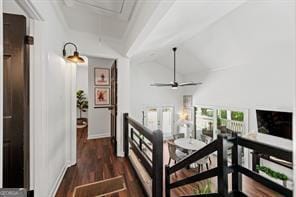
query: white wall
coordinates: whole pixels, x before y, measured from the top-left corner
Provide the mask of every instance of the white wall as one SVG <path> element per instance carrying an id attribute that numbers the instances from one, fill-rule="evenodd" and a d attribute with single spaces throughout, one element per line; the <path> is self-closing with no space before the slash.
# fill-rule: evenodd
<path id="1" fill-rule="evenodd" d="M 268 109 L 275 110 L 292 111 L 293 101 L 293 92 L 292 90 L 293 86 L 292 82 L 294 77 L 293 72 L 293 68 L 291 64 L 280 64 L 283 66 L 279 66 L 270 62 L 265 64 L 263 62 L 239 67 L 235 67 L 223 70 L 206 73 L 187 76 L 187 79 L 197 80 L 201 80 L 204 84 L 192 91 L 194 97 L 193 101 L 195 105 L 209 105 L 230 107 L 246 109 L 249 109 L 249 127 L 250 131 L 256 131 L 257 127 L 255 113 L 255 109 Z"/>
<path id="2" fill-rule="evenodd" d="M 76 84 L 76 91 L 81 90 L 83 90 L 88 101 L 89 101 L 88 80 L 88 65 L 77 65 Z M 88 118 L 88 111 L 84 112 L 82 112 L 82 117 Z M 77 108 L 77 118 L 79 118 L 79 111 Z"/>
<path id="3" fill-rule="evenodd" d="M 96 35 L 87 33 L 77 32 L 70 31 L 68 35 L 68 39 L 78 45 L 79 51 L 80 53 L 89 57 L 96 57 L 103 58 L 116 59 L 118 68 L 118 105 L 117 128 L 117 152 L 118 156 L 124 156 L 123 147 L 123 113 L 129 112 L 129 99 L 130 93 L 129 95 L 130 67 L 130 63 L 129 59 L 123 56 L 108 46 L 104 42 L 100 42 Z M 76 155 L 76 149 L 72 145 L 71 152 L 72 155 Z M 77 140 L 73 138 L 71 138 L 73 145 Z"/>
<path id="4" fill-rule="evenodd" d="M 89 96 L 88 125 L 88 139 L 93 139 L 105 137 L 110 137 L 111 135 L 110 124 L 111 126 L 110 111 L 106 108 L 93 108 L 95 107 L 94 102 L 94 87 L 95 89 L 94 80 L 94 69 L 97 68 L 108 68 L 110 69 L 114 61 L 113 59 L 95 58 L 89 57 L 88 60 L 88 80 Z"/>
<path id="5" fill-rule="evenodd" d="M 16 0 L 9 0 L 11 1 L 4 0 L 3 3 L 3 12 L 6 13 L 15 14 L 22 15 L 26 17 L 28 20 L 28 17 L 24 10 L 21 8 L 20 7 L 15 1 Z"/>
<path id="6" fill-rule="evenodd" d="M 292 6 L 294 2 L 282 2 L 278 1 L 266 2 L 254 2 L 250 1 L 229 14 L 191 40 L 192 47 L 196 46 L 196 51 L 199 55 L 199 57 L 205 65 L 220 65 L 224 68 L 210 70 L 206 72 L 186 75 L 187 80 L 203 81 L 203 85 L 195 89 L 191 89 L 192 94 L 194 94 L 194 104 L 200 104 L 241 108 L 250 110 L 249 115 L 249 127 L 250 131 L 256 131 L 257 127 L 255 109 L 266 109 L 284 111 L 293 111 L 293 99 L 295 91 L 293 82 L 295 78 L 295 54 L 296 50 L 295 41 L 295 10 Z M 289 140 L 281 140 L 284 144 Z M 269 135 L 264 137 L 269 140 Z"/>
<path id="7" fill-rule="evenodd" d="M 76 84 L 77 90 L 83 90 L 86 96 L 88 97 L 88 68 L 87 64 L 86 66 L 82 65 L 84 66 L 77 65 L 77 79 Z"/>
<path id="8" fill-rule="evenodd" d="M 143 63 L 132 63 L 131 68 L 131 94 L 130 101 L 131 111 L 131 116 L 141 122 L 142 120 L 142 111 L 148 107 L 167 106 L 171 106 L 175 107 L 175 113 L 178 114 L 182 108 L 182 87 L 177 90 L 173 90 L 169 87 L 153 87 L 149 84 L 156 83 L 168 83 L 173 81 L 173 71 L 170 69 L 159 64 L 152 62 L 145 62 Z M 182 75 L 177 75 L 178 79 L 182 80 Z"/>
<path id="9" fill-rule="evenodd" d="M 40 73 L 36 73 L 33 84 L 35 85 L 34 90 L 34 99 L 36 103 L 34 107 L 40 109 L 34 117 L 35 124 L 42 122 L 41 129 L 37 127 L 35 131 L 35 163 L 34 167 L 35 171 L 34 189 L 37 196 L 53 196 L 70 162 L 69 151 L 70 147 L 69 139 L 71 126 L 70 125 L 72 117 L 70 112 L 71 96 L 71 89 L 72 85 L 69 82 L 71 81 L 73 70 L 75 71 L 75 65 L 67 64 L 61 55 L 62 46 L 67 40 L 67 29 L 62 25 L 57 17 L 53 8 L 49 2 L 44 2 L 36 1 L 35 4 L 45 18 L 45 22 L 36 25 L 36 36 L 39 42 L 35 45 L 40 47 L 42 58 L 39 65 L 35 65 Z M 54 28 L 54 34 L 51 32 Z M 39 52 L 36 58 L 38 58 Z M 39 98 L 41 102 L 37 100 Z"/>

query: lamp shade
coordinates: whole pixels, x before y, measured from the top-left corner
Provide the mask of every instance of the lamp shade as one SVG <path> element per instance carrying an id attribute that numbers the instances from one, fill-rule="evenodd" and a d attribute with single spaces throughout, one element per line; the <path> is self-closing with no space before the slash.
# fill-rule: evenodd
<path id="1" fill-rule="evenodd" d="M 86 61 L 81 57 L 80 57 L 78 52 L 76 50 L 73 55 L 67 57 L 67 60 L 73 63 L 83 63 Z"/>
<path id="2" fill-rule="evenodd" d="M 73 43 L 69 42 L 65 44 L 63 48 L 63 55 L 65 58 L 66 54 L 66 47 L 67 45 L 71 45 L 75 47 L 75 50 L 73 55 L 67 56 L 67 58 L 66 58 L 69 62 L 76 63 L 83 63 L 86 61 L 81 57 L 80 57 L 78 52 L 77 50 L 77 46 Z"/>

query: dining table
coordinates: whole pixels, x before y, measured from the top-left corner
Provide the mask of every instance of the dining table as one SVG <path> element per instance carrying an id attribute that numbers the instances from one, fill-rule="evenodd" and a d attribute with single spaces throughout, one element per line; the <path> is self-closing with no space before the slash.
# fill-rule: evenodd
<path id="1" fill-rule="evenodd" d="M 199 150 L 208 144 L 206 144 L 206 143 L 196 139 L 190 138 L 178 138 L 180 139 L 176 139 L 174 142 L 176 146 L 183 149 L 184 150 L 186 150 L 189 155 L 190 155 L 194 152 Z M 186 167 L 188 168 L 186 169 L 195 168 L 199 165 L 195 162 Z"/>
<path id="2" fill-rule="evenodd" d="M 190 138 L 178 138 L 180 139 L 176 139 L 174 142 L 177 147 L 187 150 L 190 154 L 191 153 L 195 151 L 199 150 L 205 146 L 206 146 L 206 143 L 196 139 Z"/>

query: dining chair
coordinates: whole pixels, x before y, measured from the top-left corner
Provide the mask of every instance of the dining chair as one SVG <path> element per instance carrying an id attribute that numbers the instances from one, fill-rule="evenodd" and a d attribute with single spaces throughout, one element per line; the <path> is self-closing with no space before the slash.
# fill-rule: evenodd
<path id="1" fill-rule="evenodd" d="M 185 138 L 185 134 L 183 133 L 176 133 L 178 134 L 174 134 L 173 137 L 174 140 L 181 138 Z"/>
<path id="2" fill-rule="evenodd" d="M 201 170 L 203 170 L 204 165 L 205 165 L 207 170 L 209 170 L 209 166 L 208 161 L 211 161 L 209 160 L 210 156 L 207 156 L 197 161 L 196 163 L 198 166 L 198 171 L 200 174 Z"/>
<path id="3" fill-rule="evenodd" d="M 213 139 L 205 135 L 201 134 L 200 136 L 200 140 L 206 144 L 209 144 L 212 140 Z M 208 158 L 209 160 L 210 165 L 212 163 L 210 155 Z"/>
<path id="4" fill-rule="evenodd" d="M 168 165 L 170 165 L 172 159 L 173 161 L 174 159 L 174 163 L 175 163 L 179 161 L 188 155 L 186 155 L 186 154 L 178 150 L 176 145 L 175 143 L 171 141 L 167 141 L 169 153 L 169 161 Z"/>
<path id="5" fill-rule="evenodd" d="M 185 138 L 185 134 L 183 133 L 178 133 L 173 135 L 173 139 L 176 140 L 181 138 Z M 178 150 L 186 154 L 188 154 L 188 151 L 182 148 L 178 147 L 177 146 L 177 150 Z"/>

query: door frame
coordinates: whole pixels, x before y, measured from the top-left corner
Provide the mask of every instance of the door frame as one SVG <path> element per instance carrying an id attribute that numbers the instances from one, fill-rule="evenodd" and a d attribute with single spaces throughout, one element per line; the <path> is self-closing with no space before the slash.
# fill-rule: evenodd
<path id="1" fill-rule="evenodd" d="M 113 146 L 114 154 L 117 155 L 117 120 L 118 96 L 118 75 L 117 60 L 115 59 L 111 67 L 110 71 L 111 77 L 110 76 L 111 81 L 111 85 L 110 89 L 111 93 L 111 102 L 112 108 L 111 106 L 110 121 L 111 137 L 111 141 L 113 144 Z M 114 112 L 115 121 L 115 125 L 113 125 L 112 114 Z M 114 85 L 112 81 L 114 77 L 115 83 Z M 113 133 L 112 129 L 114 129 L 114 135 L 113 137 Z M 115 78 L 114 76 L 115 74 Z"/>
<path id="2" fill-rule="evenodd" d="M 71 65 L 71 73 L 70 71 L 71 79 L 70 83 L 71 93 L 71 105 L 70 114 L 71 112 L 70 134 L 69 139 L 70 137 L 70 164 L 68 165 L 75 165 L 77 162 L 77 156 L 76 158 L 77 152 L 77 133 L 76 122 L 77 116 L 76 99 L 76 95 L 77 87 L 76 89 L 77 79 L 76 77 L 77 73 L 77 65 L 73 65 L 72 67 Z M 118 94 L 119 88 L 118 83 L 117 86 L 117 106 L 116 127 L 116 156 L 123 157 L 124 155 L 122 152 L 118 151 L 119 147 L 118 143 L 120 139 L 118 139 L 123 137 L 118 133 L 120 125 L 119 126 L 118 122 L 121 122 L 120 116 L 118 114 L 119 101 Z M 83 56 L 95 58 L 110 59 L 114 60 L 116 62 L 117 70 L 117 83 L 120 81 L 118 79 L 119 75 L 119 65 L 118 67 L 119 58 L 115 56 L 100 55 L 96 55 L 85 53 L 84 54 L 82 50 L 81 55 Z M 110 119 L 110 123 L 111 125 L 111 121 Z M 111 135 L 111 131 L 110 129 L 110 133 Z"/>
<path id="3" fill-rule="evenodd" d="M 42 106 L 37 105 L 34 101 L 38 99 L 40 95 L 36 95 L 37 89 L 34 84 L 35 81 L 40 78 L 40 72 L 42 69 L 38 68 L 42 61 L 42 52 L 40 52 L 42 47 L 42 43 L 35 42 L 34 46 L 29 46 L 29 70 L 30 74 L 29 79 L 29 102 L 30 107 L 29 114 L 29 153 L 29 189 L 34 189 L 35 182 L 35 175 L 39 173 L 36 172 L 35 164 L 36 160 L 35 155 L 35 151 L 34 147 L 36 147 L 38 143 L 38 137 L 36 137 L 38 132 L 33 132 L 44 128 L 44 124 L 43 124 L 34 118 L 40 116 L 40 111 Z M 39 11 L 34 5 L 31 0 L 14 0 L 17 4 L 27 16 L 27 34 L 33 36 L 33 37 L 38 36 L 40 37 L 42 33 L 36 30 L 36 25 L 38 30 L 38 25 L 35 24 L 43 20 L 42 14 Z M 3 28 L 1 28 L 0 33 L 0 87 L 3 87 Z M 3 88 L 0 88 L 0 139 L 3 139 Z M 3 26 L 3 0 L 0 0 L 0 9 L 1 13 L 0 20 L 0 25 Z M 3 154 L 0 154 L 0 177 L 3 177 Z M 0 152 L 3 153 L 3 142 L 4 141 L 0 140 Z M 3 178 L 0 178 L 0 187 L 4 186 L 3 185 Z"/>

